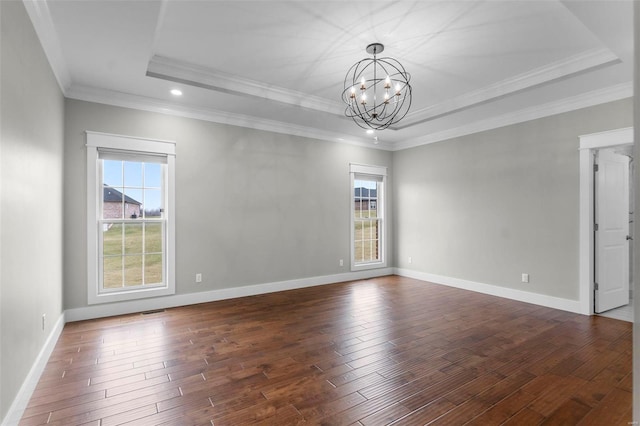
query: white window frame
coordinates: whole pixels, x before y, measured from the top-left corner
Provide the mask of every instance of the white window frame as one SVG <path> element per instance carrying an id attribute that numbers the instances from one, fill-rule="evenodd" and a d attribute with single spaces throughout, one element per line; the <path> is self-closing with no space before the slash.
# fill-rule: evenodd
<path id="1" fill-rule="evenodd" d="M 385 205 L 387 168 L 383 166 L 377 166 L 350 163 L 350 261 L 351 271 L 357 271 L 387 267 L 386 252 L 387 230 L 385 215 Z M 368 262 L 356 262 L 355 257 L 355 192 L 354 183 L 357 178 L 368 179 L 374 179 L 379 181 L 381 190 L 377 194 L 377 209 L 380 226 L 379 241 L 379 260 Z"/>
<path id="2" fill-rule="evenodd" d="M 88 304 L 95 304 L 133 300 L 175 294 L 175 142 L 149 139 L 87 131 L 87 139 L 86 143 L 87 153 L 87 276 Z M 165 204 L 163 213 L 166 217 L 166 227 L 164 252 L 165 260 L 165 280 L 164 285 L 130 289 L 101 291 L 100 284 L 100 231 L 102 187 L 102 172 L 99 162 L 99 149 L 105 149 L 121 153 L 125 156 L 137 155 L 142 156 L 166 156 L 166 167 Z"/>

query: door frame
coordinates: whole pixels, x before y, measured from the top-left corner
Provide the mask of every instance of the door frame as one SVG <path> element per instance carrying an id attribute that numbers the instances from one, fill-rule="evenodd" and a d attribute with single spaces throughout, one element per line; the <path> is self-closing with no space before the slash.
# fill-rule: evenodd
<path id="1" fill-rule="evenodd" d="M 595 247 L 594 240 L 594 179 L 593 172 L 595 151 L 602 148 L 630 145 L 634 143 L 633 127 L 613 130 L 579 136 L 580 181 L 579 190 L 579 293 L 580 313 L 587 315 L 594 315 L 594 299 L 593 295 L 594 287 L 594 251 Z"/>

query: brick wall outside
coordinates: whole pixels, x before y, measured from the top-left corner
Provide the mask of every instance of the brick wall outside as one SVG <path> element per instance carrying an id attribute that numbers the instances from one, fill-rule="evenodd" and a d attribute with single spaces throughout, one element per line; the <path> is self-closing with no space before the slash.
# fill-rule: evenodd
<path id="1" fill-rule="evenodd" d="M 122 219 L 122 204 L 117 202 L 105 202 L 103 205 L 103 219 Z M 125 218 L 131 218 L 131 216 L 135 214 L 138 218 L 140 215 L 140 205 L 135 204 L 125 203 Z"/>

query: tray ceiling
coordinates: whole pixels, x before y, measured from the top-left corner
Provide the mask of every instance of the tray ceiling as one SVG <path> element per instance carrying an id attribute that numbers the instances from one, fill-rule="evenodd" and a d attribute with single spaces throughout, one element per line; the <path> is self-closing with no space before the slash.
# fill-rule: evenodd
<path id="1" fill-rule="evenodd" d="M 25 0 L 25 5 L 66 97 L 163 112 L 236 125 L 393 150 L 433 142 L 460 135 L 632 96 L 633 52 L 632 1 L 349 1 L 105 1 Z M 373 146 L 373 138 L 344 116 L 340 98 L 346 71 L 357 61 L 368 56 L 364 48 L 373 41 L 385 44 L 385 55 L 399 60 L 412 75 L 413 101 L 410 113 L 394 127 L 377 133 L 378 143 Z M 168 91 L 179 87 L 184 95 L 176 99 Z"/>

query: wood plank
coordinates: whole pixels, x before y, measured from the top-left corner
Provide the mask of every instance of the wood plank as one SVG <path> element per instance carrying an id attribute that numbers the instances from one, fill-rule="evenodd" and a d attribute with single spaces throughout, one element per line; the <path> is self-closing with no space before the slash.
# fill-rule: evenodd
<path id="1" fill-rule="evenodd" d="M 502 424 L 502 426 L 511 426 L 534 425 L 538 425 L 544 421 L 545 417 L 535 411 L 525 407 L 517 413 Z"/>
<path id="2" fill-rule="evenodd" d="M 536 397 L 520 389 L 509 395 L 475 418 L 467 424 L 469 425 L 478 426 L 490 424 L 502 424 L 522 409 Z"/>
<path id="3" fill-rule="evenodd" d="M 630 392 L 615 388 L 602 400 L 598 406 L 586 414 L 577 425 L 627 425 L 631 424 L 632 396 Z"/>
<path id="4" fill-rule="evenodd" d="M 547 425 L 564 425 L 577 424 L 585 415 L 591 411 L 592 408 L 574 399 L 569 399 L 564 402 L 549 416 L 540 424 Z"/>
<path id="5" fill-rule="evenodd" d="M 395 422 L 390 424 L 400 425 L 403 424 L 427 424 L 431 421 L 439 417 L 443 414 L 451 410 L 454 406 L 451 402 L 443 399 L 438 399 L 431 403 L 423 406 L 413 411 L 406 416 L 399 419 Z"/>
<path id="6" fill-rule="evenodd" d="M 488 403 L 480 400 L 476 398 L 472 398 L 454 407 L 450 410 L 439 417 L 429 422 L 429 425 L 437 426 L 460 425 L 464 424 L 486 411 L 491 405 Z"/>

